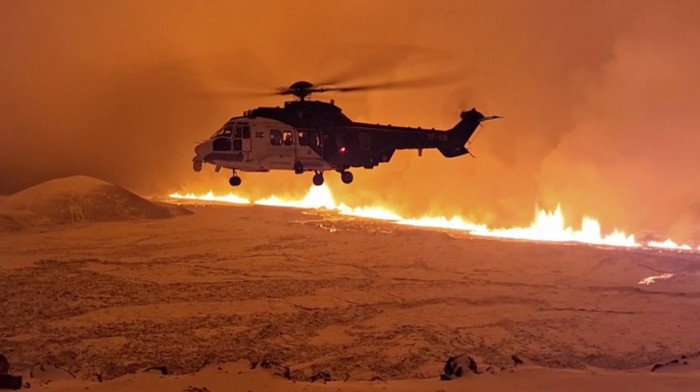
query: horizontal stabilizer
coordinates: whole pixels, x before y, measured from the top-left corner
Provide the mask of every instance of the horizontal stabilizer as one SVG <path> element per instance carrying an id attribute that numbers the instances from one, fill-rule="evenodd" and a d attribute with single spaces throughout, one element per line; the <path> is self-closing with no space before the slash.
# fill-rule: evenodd
<path id="1" fill-rule="evenodd" d="M 439 146 L 438 149 L 445 157 L 450 158 L 460 156 L 469 153 L 467 149 L 463 146 L 449 146 L 445 145 L 443 146 Z"/>

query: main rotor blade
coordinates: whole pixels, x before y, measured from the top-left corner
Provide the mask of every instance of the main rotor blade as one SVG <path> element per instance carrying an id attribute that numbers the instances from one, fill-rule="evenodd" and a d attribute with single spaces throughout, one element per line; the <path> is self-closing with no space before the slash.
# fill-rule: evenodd
<path id="1" fill-rule="evenodd" d="M 381 44 L 368 46 L 363 44 L 362 46 L 349 51 L 355 53 L 353 61 L 343 61 L 343 70 L 335 73 L 331 76 L 318 81 L 316 85 L 321 86 L 350 84 L 358 80 L 385 78 L 409 64 L 428 61 L 432 63 L 441 59 L 445 60 L 445 52 L 437 49 L 408 44 Z M 348 51 L 344 51 L 343 59 Z"/>
<path id="2" fill-rule="evenodd" d="M 419 78 L 393 82 L 378 83 L 350 86 L 320 86 L 315 88 L 316 92 L 324 92 L 328 91 L 343 92 L 369 91 L 374 90 L 386 90 L 393 89 L 414 88 L 444 85 L 457 81 L 456 75 L 443 75 L 445 76 Z"/>
<path id="3" fill-rule="evenodd" d="M 204 92 L 199 93 L 202 97 L 219 99 L 226 98 L 245 98 L 266 97 L 275 96 L 280 94 L 277 92 L 263 91 L 208 91 Z"/>

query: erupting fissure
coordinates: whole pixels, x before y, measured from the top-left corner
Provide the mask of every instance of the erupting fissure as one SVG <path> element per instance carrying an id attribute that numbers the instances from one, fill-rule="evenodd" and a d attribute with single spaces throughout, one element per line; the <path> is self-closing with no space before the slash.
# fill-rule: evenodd
<path id="1" fill-rule="evenodd" d="M 388 221 L 403 225 L 465 231 L 472 235 L 479 236 L 520 240 L 556 242 L 574 242 L 598 245 L 633 248 L 638 247 L 687 251 L 700 250 L 685 244 L 680 245 L 670 239 L 663 242 L 650 241 L 644 244 L 637 242 L 632 234 L 627 234 L 616 229 L 611 234 L 603 235 L 598 221 L 594 218 L 584 217 L 579 231 L 566 226 L 560 205 L 552 213 L 539 208 L 535 218 L 529 227 L 500 228 L 492 229 L 483 224 L 478 224 L 466 221 L 457 215 L 449 219 L 445 217 L 437 217 L 405 218 L 388 209 L 374 206 L 351 207 L 343 203 L 337 203 L 329 188 L 324 185 L 312 187 L 303 199 L 297 200 L 275 196 L 253 201 L 230 193 L 226 195 L 214 195 L 212 191 L 203 195 L 172 193 L 170 197 L 176 199 L 210 201 L 239 204 L 247 204 L 308 209 L 323 209 L 335 211 L 344 215 Z"/>

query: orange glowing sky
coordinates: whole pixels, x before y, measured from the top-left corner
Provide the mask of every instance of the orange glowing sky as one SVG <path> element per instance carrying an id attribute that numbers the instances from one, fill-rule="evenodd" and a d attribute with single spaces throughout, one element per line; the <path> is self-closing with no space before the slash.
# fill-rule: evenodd
<path id="1" fill-rule="evenodd" d="M 700 77 L 697 70 L 700 59 L 700 3 L 696 1 L 382 1 L 134 1 L 0 1 L 0 76 L 0 193 L 9 193 L 51 177 L 81 173 L 96 176 L 148 194 L 163 194 L 178 190 L 227 191 L 226 173 L 191 172 L 192 147 L 227 119 L 255 106 L 282 104 L 278 98 L 224 98 L 216 93 L 228 89 L 273 88 L 301 79 L 318 80 L 354 70 L 365 76 L 357 81 L 397 80 L 428 74 L 459 73 L 459 82 L 434 88 L 318 97 L 335 101 L 354 120 L 448 129 L 457 122 L 460 109 L 475 107 L 487 114 L 499 114 L 507 118 L 482 128 L 471 149 L 478 158 L 445 159 L 437 153 L 398 152 L 391 163 L 372 170 L 355 170 L 355 181 L 349 188 L 332 175 L 326 177 L 335 194 L 358 205 L 390 205 L 401 214 L 464 215 L 491 226 L 524 225 L 532 221 L 534 204 L 552 210 L 561 202 L 569 219 L 579 222 L 584 214 L 599 217 L 603 228 L 621 227 L 637 233 L 654 232 L 682 240 L 700 238 Z M 285 173 L 245 175 L 245 193 L 255 199 L 282 193 L 304 195 L 311 178 Z"/>

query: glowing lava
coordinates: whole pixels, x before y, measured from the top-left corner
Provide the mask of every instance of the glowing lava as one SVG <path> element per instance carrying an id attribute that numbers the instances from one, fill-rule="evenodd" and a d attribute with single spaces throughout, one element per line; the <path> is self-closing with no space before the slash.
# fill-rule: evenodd
<path id="1" fill-rule="evenodd" d="M 650 241 L 648 244 L 649 247 L 665 249 L 673 249 L 688 250 L 686 251 L 692 250 L 692 247 L 688 245 L 679 245 L 670 239 L 665 240 L 664 242 Z M 698 249 L 700 250 L 700 246 Z"/>
<path id="2" fill-rule="evenodd" d="M 294 200 L 284 199 L 273 195 L 268 198 L 260 200 L 254 202 L 254 204 L 259 205 L 284 207 L 288 207 L 310 209 L 316 209 L 323 208 L 333 210 L 338 208 L 328 186 L 315 186 L 310 188 L 310 189 L 306 196 L 301 200 Z"/>
<path id="3" fill-rule="evenodd" d="M 643 247 L 689 251 L 694 250 L 688 245 L 680 245 L 669 239 L 663 242 L 651 241 L 645 245 L 636 242 L 634 235 L 629 235 L 616 229 L 612 233 L 603 235 L 599 222 L 595 218 L 584 217 L 579 230 L 566 226 L 560 205 L 553 213 L 539 209 L 533 222 L 529 227 L 499 228 L 489 228 L 485 225 L 466 221 L 460 217 L 423 217 L 415 219 L 404 218 L 388 209 L 374 206 L 352 207 L 336 202 L 329 188 L 324 185 L 312 187 L 303 199 L 297 200 L 273 195 L 267 198 L 251 202 L 247 199 L 232 194 L 217 196 L 210 192 L 204 195 L 198 196 L 190 193 L 183 195 L 176 193 L 170 195 L 171 198 L 222 202 L 308 209 L 327 209 L 345 215 L 388 221 L 401 225 L 467 231 L 470 235 L 518 240 L 557 242 L 573 242 L 620 247 Z"/>
<path id="4" fill-rule="evenodd" d="M 628 247 L 636 247 L 641 246 L 635 240 L 634 235 L 628 235 L 616 229 L 613 233 L 605 236 L 601 235 L 601 227 L 597 220 L 589 217 L 583 217 L 580 231 L 566 227 L 560 205 L 556 210 L 550 213 L 540 209 L 533 223 L 528 228 L 488 229 L 472 231 L 470 234 L 494 237 L 538 241 L 569 242 L 578 242 L 591 244 Z"/>
<path id="5" fill-rule="evenodd" d="M 676 275 L 675 274 L 669 273 L 664 273 L 660 275 L 647 277 L 638 282 L 638 284 L 643 285 L 649 285 L 654 283 L 658 280 L 666 280 L 671 278 Z"/>
<path id="6" fill-rule="evenodd" d="M 214 195 L 212 191 L 210 191 L 206 194 L 202 195 L 196 195 L 192 193 L 183 194 L 175 193 L 169 195 L 169 197 L 177 199 L 195 200 L 208 201 L 212 201 L 229 203 L 238 204 L 251 204 L 250 200 L 235 195 L 231 193 L 224 195 Z"/>

